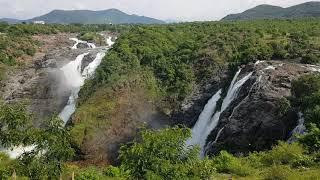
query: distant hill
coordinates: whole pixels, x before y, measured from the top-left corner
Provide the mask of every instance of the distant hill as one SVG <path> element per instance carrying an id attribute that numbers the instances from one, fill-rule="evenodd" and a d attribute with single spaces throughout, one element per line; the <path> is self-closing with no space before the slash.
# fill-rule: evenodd
<path id="1" fill-rule="evenodd" d="M 309 2 L 293 6 L 286 8 L 279 7 L 277 6 L 265 5 L 261 5 L 238 14 L 232 14 L 225 17 L 221 20 L 241 20 L 262 19 L 281 19 L 290 18 L 311 17 L 320 17 L 320 2 L 318 2 L 312 1 L 314 2 Z"/>
<path id="2" fill-rule="evenodd" d="M 27 20 L 21 20 L 16 22 L 23 22 L 43 21 L 49 24 L 55 23 L 60 24 L 69 24 L 73 23 L 90 24 L 105 24 L 109 23 L 118 24 L 161 24 L 166 22 L 149 17 L 134 15 L 130 15 L 116 9 L 109 9 L 107 10 L 96 11 L 86 10 L 54 10 L 47 14 Z"/>
<path id="3" fill-rule="evenodd" d="M 1 20 L 0 18 L 0 22 L 7 22 L 9 24 L 13 24 L 20 23 L 20 20 L 11 18 L 2 18 Z"/>

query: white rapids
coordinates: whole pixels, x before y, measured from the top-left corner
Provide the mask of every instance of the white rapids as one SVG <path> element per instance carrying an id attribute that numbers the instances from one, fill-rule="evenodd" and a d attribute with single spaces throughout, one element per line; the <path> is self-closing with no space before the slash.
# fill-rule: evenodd
<path id="1" fill-rule="evenodd" d="M 106 42 L 109 47 L 113 46 L 114 43 L 116 43 L 112 41 L 112 37 L 111 36 L 107 38 L 109 39 L 106 40 Z"/>
<path id="2" fill-rule="evenodd" d="M 206 140 L 208 136 L 215 128 L 218 124 L 220 117 L 221 113 L 226 109 L 237 96 L 240 89 L 245 82 L 251 77 L 253 73 L 252 72 L 247 75 L 238 81 L 236 81 L 241 71 L 241 68 L 235 75 L 231 83 L 226 96 L 223 100 L 222 105 L 220 111 L 215 112 L 217 103 L 220 100 L 221 96 L 221 90 L 218 91 L 208 102 L 204 109 L 201 113 L 198 119 L 198 120 L 192 130 L 192 136 L 191 138 L 187 140 L 186 145 L 189 146 L 199 145 L 201 149 L 200 153 L 200 157 L 204 157 L 205 153 L 205 148 Z"/>
<path id="3" fill-rule="evenodd" d="M 20 147 L 16 147 L 12 149 L 7 149 L 3 151 L 1 151 L 9 155 L 10 158 L 14 158 L 14 159 L 18 157 L 22 154 L 26 152 L 28 152 L 32 151 L 35 147 L 36 146 L 26 146 L 28 147 L 18 146 Z"/>

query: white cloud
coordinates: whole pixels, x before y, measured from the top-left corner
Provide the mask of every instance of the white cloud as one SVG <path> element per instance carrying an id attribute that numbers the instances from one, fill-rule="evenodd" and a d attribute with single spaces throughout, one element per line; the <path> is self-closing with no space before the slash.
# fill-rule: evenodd
<path id="1" fill-rule="evenodd" d="M 148 16 L 163 19 L 171 19 L 186 20 L 190 21 L 195 20 L 217 20 L 231 13 L 238 13 L 260 4 L 271 4 L 286 7 L 305 2 L 309 0 L 0 0 L 0 17 L 8 17 L 25 19 L 44 14 L 55 9 L 84 9 L 99 10 L 103 9 L 116 8 L 128 13 Z"/>

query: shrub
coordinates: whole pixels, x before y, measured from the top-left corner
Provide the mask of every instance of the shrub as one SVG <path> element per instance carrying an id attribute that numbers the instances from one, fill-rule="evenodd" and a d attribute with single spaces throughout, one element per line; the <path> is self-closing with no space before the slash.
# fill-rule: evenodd
<path id="1" fill-rule="evenodd" d="M 200 179 L 212 179 L 212 177 L 216 175 L 216 172 L 215 163 L 213 160 L 206 158 L 202 160 L 198 160 L 194 162 L 192 162 L 189 166 L 191 167 L 187 168 L 191 170 L 187 173 L 190 174 L 187 176 L 192 177 L 196 177 Z"/>
<path id="2" fill-rule="evenodd" d="M 120 168 L 112 166 L 111 164 L 110 166 L 106 167 L 103 172 L 106 176 L 113 177 L 119 177 L 123 176 Z"/>
<path id="3" fill-rule="evenodd" d="M 320 62 L 320 58 L 319 55 L 317 55 L 313 53 L 309 53 L 309 54 L 303 56 L 301 62 L 301 63 L 308 64 L 316 64 Z"/>
<path id="4" fill-rule="evenodd" d="M 300 137 L 299 138 L 299 142 L 300 142 L 305 145 L 310 152 L 319 152 L 320 150 L 320 129 L 314 124 L 310 124 L 309 132 L 307 134 Z"/>
<path id="5" fill-rule="evenodd" d="M 85 41 L 93 42 L 99 44 L 99 45 L 103 45 L 105 43 L 104 41 L 104 37 L 101 35 L 95 32 L 85 32 L 87 33 L 83 33 L 78 37 L 81 39 Z"/>
<path id="6" fill-rule="evenodd" d="M 319 75 L 309 74 L 311 75 L 306 75 L 301 77 L 297 80 L 292 83 L 293 87 L 293 93 L 295 96 L 295 97 L 299 99 L 304 97 L 305 96 L 310 96 L 316 92 L 319 91 L 320 87 L 320 77 Z"/>
<path id="7" fill-rule="evenodd" d="M 291 108 L 291 104 L 289 100 L 284 97 L 282 97 L 279 101 L 279 114 L 280 116 L 284 116 L 289 110 Z"/>
<path id="8" fill-rule="evenodd" d="M 215 166 L 218 172 L 223 173 L 229 173 L 241 176 L 246 176 L 252 173 L 253 169 L 244 161 L 238 158 L 237 158 L 225 151 L 221 151 L 219 155 L 214 158 Z"/>
<path id="9" fill-rule="evenodd" d="M 10 160 L 8 155 L 3 153 L 0 153 L 0 179 L 10 179 L 11 173 L 12 173 L 9 168 L 10 168 L 11 162 L 11 160 Z"/>
<path id="10" fill-rule="evenodd" d="M 102 175 L 100 173 L 96 168 L 92 167 L 91 167 L 89 168 L 88 168 L 78 174 L 76 177 L 77 180 L 100 180 L 102 179 Z"/>
<path id="11" fill-rule="evenodd" d="M 305 117 L 306 121 L 308 127 L 312 122 L 315 126 L 320 127 L 320 104 L 318 105 L 317 105 L 306 110 L 305 115 Z"/>
<path id="12" fill-rule="evenodd" d="M 305 149 L 300 144 L 296 143 L 289 144 L 285 142 L 281 142 L 281 140 L 276 147 L 275 145 L 271 150 L 267 152 L 262 155 L 262 160 L 263 164 L 270 166 L 275 164 L 282 165 L 290 165 L 300 160 L 300 159 L 305 157 L 304 152 L 305 154 Z"/>
<path id="13" fill-rule="evenodd" d="M 290 167 L 282 165 L 275 165 L 273 166 L 267 170 L 267 171 L 264 176 L 264 179 L 267 180 L 287 180 L 291 173 L 292 175 L 293 171 L 290 168 Z"/>

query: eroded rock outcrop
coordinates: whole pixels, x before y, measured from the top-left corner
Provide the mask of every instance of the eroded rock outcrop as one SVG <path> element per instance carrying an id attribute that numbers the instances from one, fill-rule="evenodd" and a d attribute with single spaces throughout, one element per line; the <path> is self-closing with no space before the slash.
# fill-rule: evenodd
<path id="1" fill-rule="evenodd" d="M 297 109 L 290 108 L 285 113 L 281 108 L 284 98 L 291 97 L 291 82 L 301 76 L 310 73 L 314 73 L 319 71 L 318 67 L 307 65 L 297 64 L 286 62 L 271 61 L 269 62 L 264 62 L 248 65 L 244 67 L 240 76 L 253 72 L 252 76 L 242 87 L 237 97 L 225 111 L 221 114 L 219 122 L 216 128 L 212 131 L 207 140 L 206 150 L 208 154 L 215 154 L 222 149 L 227 150 L 233 153 L 246 153 L 250 151 L 256 151 L 268 149 L 279 140 L 287 140 L 290 133 L 297 124 L 298 120 Z"/>

